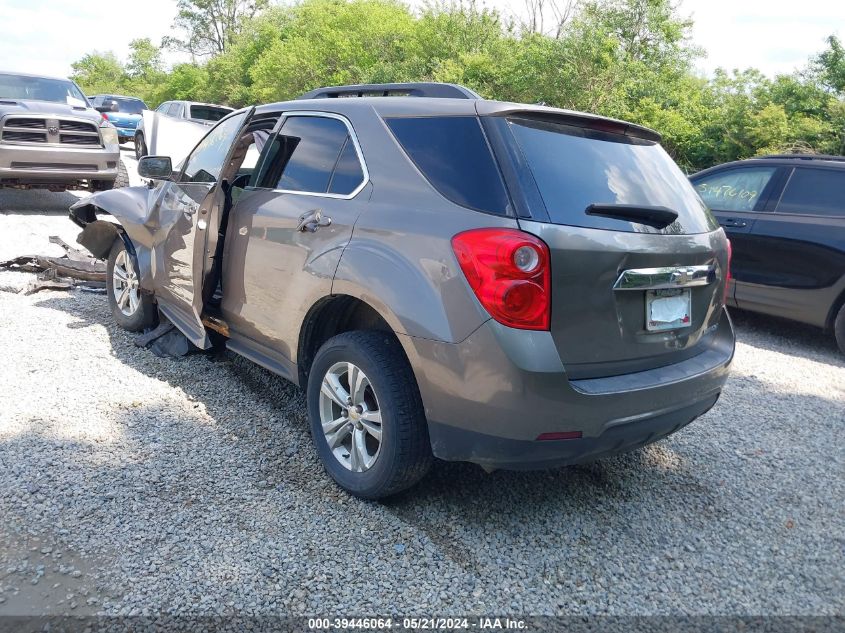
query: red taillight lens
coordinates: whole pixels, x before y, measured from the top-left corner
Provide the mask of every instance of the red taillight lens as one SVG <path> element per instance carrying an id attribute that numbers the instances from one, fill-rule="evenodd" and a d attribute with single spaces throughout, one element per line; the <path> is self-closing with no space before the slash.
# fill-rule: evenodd
<path id="1" fill-rule="evenodd" d="M 102 119 L 107 120 L 108 120 L 108 116 L 107 113 L 103 112 L 101 115 Z"/>
<path id="2" fill-rule="evenodd" d="M 727 240 L 727 265 L 725 279 L 724 297 L 723 298 L 726 304 L 729 294 L 729 289 L 730 283 L 732 279 L 731 271 L 732 253 L 732 246 L 730 240 Z"/>
<path id="3" fill-rule="evenodd" d="M 547 245 L 535 236 L 515 229 L 496 228 L 474 229 L 452 237 L 452 246 L 462 270 L 479 301 L 495 320 L 510 327 L 535 330 L 548 330 L 550 325 L 550 257 Z"/>

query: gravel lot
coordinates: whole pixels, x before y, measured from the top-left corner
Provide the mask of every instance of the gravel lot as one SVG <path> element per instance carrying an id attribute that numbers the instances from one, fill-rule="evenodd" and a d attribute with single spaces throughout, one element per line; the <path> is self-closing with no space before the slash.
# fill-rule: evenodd
<path id="1" fill-rule="evenodd" d="M 339 491 L 323 473 L 312 450 L 301 391 L 235 355 L 216 363 L 201 354 L 178 360 L 159 358 L 132 345 L 132 337 L 112 325 L 104 295 L 81 292 L 45 292 L 27 296 L 0 291 L 0 495 L 0 614 L 55 613 L 419 614 L 844 614 L 845 581 L 843 577 L 845 476 L 845 363 L 830 339 L 810 328 L 736 313 L 739 340 L 732 378 L 715 410 L 671 438 L 632 454 L 589 465 L 546 472 L 486 474 L 472 465 L 440 463 L 419 487 L 386 504 L 360 502 Z M 55 233 L 72 243 L 77 231 L 65 216 L 71 194 L 0 191 L 0 259 L 30 252 L 55 253 L 46 237 Z M 24 287 L 30 276 L 3 272 L 0 286 Z"/>

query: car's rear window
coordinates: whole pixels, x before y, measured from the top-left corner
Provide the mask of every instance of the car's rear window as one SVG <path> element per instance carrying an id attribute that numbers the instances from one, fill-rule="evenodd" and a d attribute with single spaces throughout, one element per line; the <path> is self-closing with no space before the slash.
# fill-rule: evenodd
<path id="1" fill-rule="evenodd" d="M 389 118 L 386 122 L 404 150 L 426 178 L 443 196 L 460 205 L 489 213 L 507 214 L 508 197 L 498 169 L 477 117 L 473 116 L 440 117 Z"/>
<path id="2" fill-rule="evenodd" d="M 121 113 L 134 114 L 141 114 L 147 108 L 144 102 L 138 99 L 116 97 L 114 99 L 118 104 L 119 110 Z"/>
<path id="3" fill-rule="evenodd" d="M 228 115 L 233 110 L 229 109 L 204 105 L 190 105 L 190 118 L 211 121 L 217 121 Z"/>
<path id="4" fill-rule="evenodd" d="M 552 223 L 591 228 L 643 232 L 697 233 L 713 231 L 718 225 L 683 173 L 658 143 L 650 140 L 542 120 L 515 117 L 508 119 L 508 125 L 532 175 Z M 586 214 L 587 207 L 594 204 L 659 206 L 668 208 L 678 213 L 678 219 L 666 228 L 660 230 L 629 221 Z"/>

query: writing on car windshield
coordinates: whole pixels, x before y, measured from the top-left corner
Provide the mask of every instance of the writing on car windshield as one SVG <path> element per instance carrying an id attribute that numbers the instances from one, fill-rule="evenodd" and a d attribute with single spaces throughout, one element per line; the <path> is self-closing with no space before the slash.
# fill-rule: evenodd
<path id="1" fill-rule="evenodd" d="M 705 196 L 709 199 L 728 198 L 738 198 L 741 200 L 746 200 L 750 202 L 756 199 L 759 193 L 756 189 L 750 190 L 738 187 L 733 187 L 729 185 L 712 185 L 704 183 L 698 186 L 699 195 Z"/>
<path id="2" fill-rule="evenodd" d="M 752 211 L 758 202 L 760 197 L 775 171 L 774 167 L 743 167 L 706 175 L 695 182 L 696 189 L 700 197 L 710 208 L 728 211 Z"/>

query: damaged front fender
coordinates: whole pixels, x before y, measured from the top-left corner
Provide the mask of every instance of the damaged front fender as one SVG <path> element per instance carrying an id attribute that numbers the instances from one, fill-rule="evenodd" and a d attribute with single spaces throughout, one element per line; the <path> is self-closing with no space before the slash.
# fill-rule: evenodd
<path id="1" fill-rule="evenodd" d="M 85 247 L 97 258 L 106 259 L 114 241 L 118 236 L 123 239 L 139 273 L 140 287 L 152 292 L 151 251 L 161 233 L 161 227 L 155 217 L 156 199 L 160 194 L 161 186 L 156 186 L 153 190 L 145 186 L 136 186 L 116 189 L 100 192 L 82 199 L 70 207 L 69 212 L 70 219 L 84 230 L 77 238 L 77 242 Z M 117 222 L 99 219 L 96 215 L 105 213 L 111 215 Z"/>

